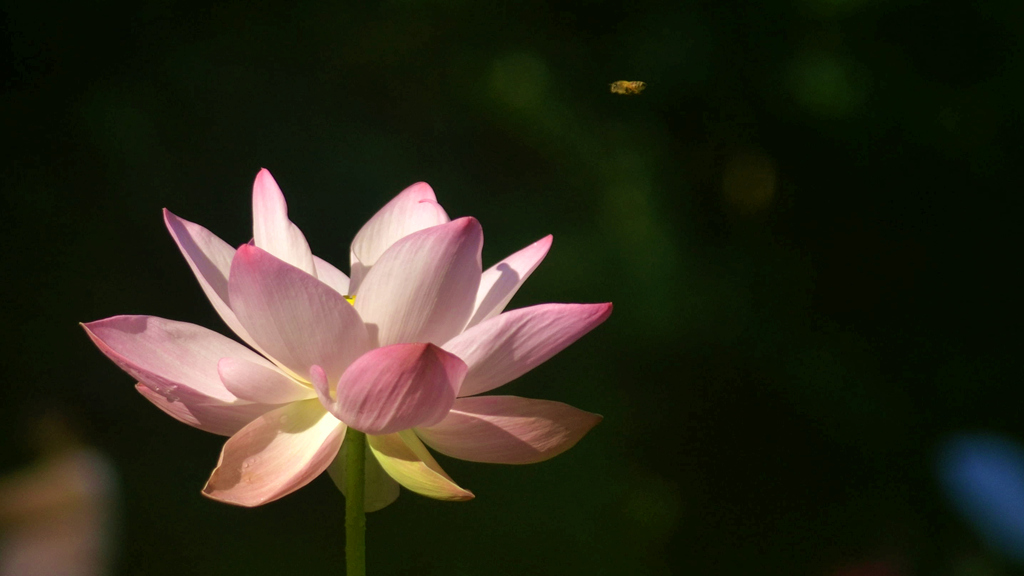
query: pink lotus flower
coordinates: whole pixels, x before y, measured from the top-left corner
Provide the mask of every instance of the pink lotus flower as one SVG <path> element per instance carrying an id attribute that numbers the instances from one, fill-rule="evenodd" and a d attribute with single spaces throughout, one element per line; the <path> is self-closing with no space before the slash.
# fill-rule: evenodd
<path id="1" fill-rule="evenodd" d="M 476 396 L 501 386 L 539 365 L 608 318 L 612 304 L 545 304 L 502 313 L 508 302 L 545 256 L 552 242 L 549 235 L 484 271 L 481 266 L 482 229 L 473 217 L 450 221 L 428 185 L 420 182 L 404 190 L 364 225 L 351 244 L 351 278 L 312 254 L 302 232 L 288 219 L 285 198 L 267 170 L 259 172 L 253 191 L 254 239 L 236 250 L 202 227 L 164 211 L 166 225 L 210 301 L 228 326 L 252 349 L 200 326 L 149 316 L 117 316 L 83 325 L 98 348 L 137 381 L 136 389 L 163 411 L 193 427 L 230 437 L 203 492 L 211 498 L 247 507 L 272 501 L 302 487 L 328 468 L 339 488 L 344 486 L 343 440 L 348 426 L 368 434 L 366 510 L 380 509 L 398 498 L 398 484 L 418 493 L 443 500 L 466 500 L 474 497 L 445 474 L 424 445 L 454 458 L 483 462 L 523 464 L 546 460 L 568 449 L 601 420 L 599 416 L 556 402 L 508 396 Z"/>

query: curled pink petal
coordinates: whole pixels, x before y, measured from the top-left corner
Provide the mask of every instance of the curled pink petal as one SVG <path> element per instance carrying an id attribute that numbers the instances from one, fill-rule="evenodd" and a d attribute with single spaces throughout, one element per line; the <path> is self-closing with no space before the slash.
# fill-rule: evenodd
<path id="1" fill-rule="evenodd" d="M 183 391 L 178 395 L 162 395 L 141 382 L 135 385 L 137 391 L 162 411 L 179 421 L 204 431 L 224 436 L 231 436 L 261 415 L 279 406 L 253 403 L 227 403 L 189 391 Z"/>
<path id="2" fill-rule="evenodd" d="M 501 314 L 466 331 L 443 345 L 444 349 L 463 359 L 470 368 L 458 396 L 468 396 L 488 391 L 507 383 L 541 364 L 603 322 L 612 312 L 612 303 L 598 304 L 544 304 L 515 310 Z"/>
<path id="3" fill-rule="evenodd" d="M 525 464 L 543 461 L 560 454 L 574 445 L 601 420 L 601 416 L 583 411 L 559 402 L 529 399 L 512 396 L 479 396 L 458 399 L 446 418 L 434 426 L 416 428 L 417 435 L 429 446 L 446 455 L 465 460 L 490 463 Z"/>
<path id="4" fill-rule="evenodd" d="M 328 467 L 338 452 L 344 436 L 345 426 L 324 410 L 316 400 L 307 400 L 288 404 L 265 414 L 242 429 L 228 440 L 224 446 L 217 466 L 203 490 L 204 495 L 222 502 L 248 507 L 261 505 L 286 495 L 309 483 Z"/>
<path id="5" fill-rule="evenodd" d="M 479 224 L 474 218 L 463 218 L 410 234 L 398 241 L 382 255 L 361 286 L 354 305 L 365 323 L 376 326 L 378 346 L 407 342 L 430 342 L 439 345 L 461 332 L 472 312 L 481 275 L 480 254 L 484 237 Z"/>
<path id="6" fill-rule="evenodd" d="M 233 312 L 228 305 L 228 276 L 235 249 L 202 226 L 177 217 L 165 208 L 163 212 L 166 226 L 192 270 L 205 294 L 217 312 L 230 329 L 244 341 L 258 349 Z"/>
<path id="7" fill-rule="evenodd" d="M 423 444 L 412 431 L 408 430 L 400 433 L 384 435 L 367 435 L 368 446 L 384 470 L 401 485 L 412 491 L 431 498 L 452 501 L 464 501 L 474 498 L 472 492 L 459 487 L 440 467 Z"/>
<path id="8" fill-rule="evenodd" d="M 316 276 L 323 282 L 332 288 L 341 295 L 349 295 L 349 278 L 345 274 L 329 263 L 322 259 L 314 255 L 313 258 L 316 271 Z"/>
<path id="9" fill-rule="evenodd" d="M 269 356 L 286 368 L 298 379 L 305 379 L 312 365 L 321 365 L 332 380 L 336 380 L 352 361 L 369 348 L 369 339 L 359 316 L 343 296 L 320 281 L 254 246 L 246 245 L 239 248 L 232 264 L 229 282 L 230 305 L 246 329 Z"/>
<path id="10" fill-rule="evenodd" d="M 407 235 L 420 230 L 448 222 L 449 218 L 445 211 L 437 202 L 433 191 L 427 183 L 420 182 L 406 188 L 380 210 L 362 227 L 353 240 L 350 251 L 352 279 L 350 293 L 354 294 L 370 269 L 390 246 Z"/>
<path id="11" fill-rule="evenodd" d="M 253 238 L 255 245 L 285 262 L 302 270 L 315 277 L 317 273 L 312 254 L 304 236 L 297 226 L 288 219 L 287 206 L 283 194 L 268 170 L 262 168 L 256 177 L 253 187 Z"/>
<path id="12" fill-rule="evenodd" d="M 343 374 L 337 386 L 336 397 L 326 407 L 337 417 L 353 428 L 371 434 L 388 434 L 420 425 L 429 425 L 441 421 L 452 406 L 467 368 L 462 360 L 429 343 L 397 344 L 372 350 L 359 358 Z M 324 383 L 317 374 L 318 389 L 322 389 Z M 321 390 L 319 398 L 324 399 L 324 394 Z"/>
<path id="13" fill-rule="evenodd" d="M 475 310 L 466 327 L 470 328 L 501 313 L 521 286 L 539 265 L 550 249 L 553 237 L 549 235 L 515 253 L 483 272 L 476 299 Z"/>
<path id="14" fill-rule="evenodd" d="M 235 357 L 225 357 L 218 362 L 218 372 L 222 382 L 227 389 L 240 399 L 267 404 L 282 404 L 316 397 L 315 392 L 307 386 L 303 386 L 268 363 L 255 363 Z"/>

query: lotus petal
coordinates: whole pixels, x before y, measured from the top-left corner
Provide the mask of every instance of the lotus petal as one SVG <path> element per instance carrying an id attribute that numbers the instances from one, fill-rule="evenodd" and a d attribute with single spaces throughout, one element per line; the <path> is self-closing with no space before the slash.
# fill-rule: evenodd
<path id="1" fill-rule="evenodd" d="M 380 436 L 374 435 L 367 435 L 368 445 L 384 470 L 401 485 L 424 496 L 442 500 L 461 501 L 472 499 L 474 494 L 456 485 L 440 467 L 421 442 L 411 430 L 398 433 Z"/>
<path id="2" fill-rule="evenodd" d="M 307 400 L 288 404 L 265 414 L 242 429 L 228 440 L 223 449 L 217 466 L 203 490 L 204 495 L 222 502 L 250 507 L 260 505 L 280 498 L 308 484 L 329 466 L 338 452 L 344 436 L 345 426 L 324 410 L 317 400 Z"/>
<path id="3" fill-rule="evenodd" d="M 544 304 L 510 311 L 490 319 L 464 332 L 443 345 L 444 349 L 463 359 L 470 368 L 458 396 L 468 396 L 492 390 L 522 375 L 555 355 L 607 319 L 613 309 L 611 303 L 599 304 Z"/>
<path id="4" fill-rule="evenodd" d="M 308 244 L 304 236 L 297 226 L 288 219 L 287 205 L 280 189 L 268 170 L 262 168 L 256 177 L 253 187 L 253 237 L 255 245 L 283 261 L 296 267 L 316 277 L 316 267 Z"/>
<path id="5" fill-rule="evenodd" d="M 365 479 L 364 490 L 364 512 L 371 512 L 377 511 L 391 504 L 398 498 L 400 491 L 400 485 L 385 472 L 371 450 L 365 450 L 364 475 Z M 347 459 L 348 442 L 344 442 L 338 455 L 328 469 L 330 476 L 340 491 L 347 497 Z"/>
<path id="6" fill-rule="evenodd" d="M 157 392 L 167 396 L 180 395 L 185 389 L 228 404 L 237 401 L 237 397 L 224 386 L 218 373 L 218 363 L 221 358 L 230 357 L 242 359 L 258 365 L 272 367 L 270 363 L 244 346 L 217 333 L 197 325 L 150 316 L 116 316 L 82 325 L 88 335 L 101 351 L 125 371 Z"/>
<path id="7" fill-rule="evenodd" d="M 353 240 L 350 251 L 352 278 L 350 293 L 354 294 L 369 270 L 390 246 L 402 238 L 414 232 L 448 222 L 449 218 L 445 211 L 437 202 L 433 191 L 427 183 L 420 182 L 406 188 L 380 210 L 362 227 Z"/>
<path id="8" fill-rule="evenodd" d="M 317 273 L 316 277 L 342 295 L 349 295 L 349 278 L 342 272 L 326 261 L 314 255 L 313 258 Z"/>
<path id="9" fill-rule="evenodd" d="M 179 421 L 204 431 L 224 436 L 231 436 L 248 424 L 270 410 L 277 409 L 278 405 L 272 405 L 249 403 L 225 403 L 193 393 L 185 392 L 178 396 L 170 395 L 164 396 L 141 382 L 136 384 L 136 390 L 161 410 Z"/>
<path id="10" fill-rule="evenodd" d="M 244 329 L 227 303 L 228 299 L 228 276 L 235 249 L 202 226 L 179 218 L 169 211 L 163 209 L 165 224 L 200 284 L 203 291 L 217 312 L 230 329 L 244 341 L 258 350 L 250 335 Z"/>
<path id="11" fill-rule="evenodd" d="M 592 428 L 601 421 L 601 416 L 583 411 L 563 403 L 510 396 L 479 396 L 458 399 L 446 418 L 435 426 L 415 428 L 416 433 L 427 445 L 446 455 L 465 460 L 490 463 L 523 464 L 539 462 L 553 457 L 572 447 Z"/>
<path id="12" fill-rule="evenodd" d="M 475 310 L 466 327 L 470 328 L 501 313 L 521 286 L 539 265 L 549 251 L 553 237 L 549 235 L 515 253 L 483 272 L 476 299 Z"/>
<path id="13" fill-rule="evenodd" d="M 467 369 L 465 363 L 457 357 L 431 344 L 418 343 L 414 344 L 397 344 L 372 350 L 359 358 L 343 374 L 338 384 L 335 399 L 326 406 L 329 411 L 353 428 L 371 434 L 388 434 L 420 425 L 428 425 L 440 422 L 450 410 Z M 323 401 L 324 397 L 322 370 L 313 370 L 311 375 Z"/>
<path id="14" fill-rule="evenodd" d="M 359 316 L 343 296 L 320 281 L 254 246 L 245 245 L 239 248 L 232 264 L 229 282 L 230 303 L 242 324 L 271 358 L 290 371 L 290 375 L 303 381 L 312 365 L 321 365 L 332 381 L 338 379 L 348 365 L 369 348 L 369 340 Z"/>
<path id="15" fill-rule="evenodd" d="M 377 344 L 381 346 L 412 342 L 430 342 L 439 345 L 461 332 L 472 311 L 481 275 L 480 254 L 483 238 L 479 223 L 473 218 L 463 218 L 411 234 L 392 245 L 368 274 L 360 289 L 354 305 L 363 321 L 376 327 Z"/>
<path id="16" fill-rule="evenodd" d="M 222 382 L 226 388 L 240 399 L 267 404 L 282 404 L 316 397 L 316 393 L 308 386 L 304 386 L 282 372 L 268 362 L 254 363 L 240 358 L 226 357 L 218 362 L 218 372 Z"/>

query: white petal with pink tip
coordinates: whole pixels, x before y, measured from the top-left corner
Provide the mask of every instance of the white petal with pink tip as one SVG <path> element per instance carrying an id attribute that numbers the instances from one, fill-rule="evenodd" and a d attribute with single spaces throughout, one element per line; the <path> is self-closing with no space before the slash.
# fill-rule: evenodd
<path id="1" fill-rule="evenodd" d="M 420 182 L 406 188 L 374 215 L 360 230 L 352 241 L 350 252 L 352 279 L 351 293 L 354 294 L 369 270 L 392 244 L 411 233 L 448 222 L 449 218 L 442 207 L 437 203 L 433 190 L 426 183 Z"/>
<path id="2" fill-rule="evenodd" d="M 476 300 L 474 313 L 467 325 L 467 329 L 501 313 L 518 290 L 546 256 L 552 244 L 553 236 L 549 235 L 515 253 L 483 272 Z"/>
<path id="3" fill-rule="evenodd" d="M 572 447 L 591 429 L 601 421 L 601 417 L 575 408 L 564 403 L 507 396 L 478 396 L 458 399 L 448 416 L 435 426 L 416 429 L 417 435 L 432 448 L 446 455 L 465 460 L 490 463 L 523 464 L 539 462 L 553 457 Z"/>
<path id="4" fill-rule="evenodd" d="M 288 219 L 287 205 L 280 189 L 268 170 L 262 169 L 254 181 L 252 202 L 253 212 L 253 237 L 255 245 L 282 260 L 316 277 L 316 267 L 308 244 L 304 236 L 297 226 Z"/>
<path id="5" fill-rule="evenodd" d="M 441 347 L 462 358 L 470 367 L 458 396 L 468 396 L 492 390 L 517 378 L 550 358 L 604 321 L 611 314 L 612 304 L 545 304 L 509 311 L 484 322 L 464 332 Z"/>
<path id="6" fill-rule="evenodd" d="M 339 378 L 347 366 L 370 347 L 364 326 L 358 315 L 344 297 L 320 281 L 254 246 L 245 245 L 239 248 L 232 264 L 229 282 L 230 304 L 240 321 L 270 358 L 289 370 L 296 379 L 305 380 L 312 365 L 321 365 L 331 380 Z"/>
<path id="7" fill-rule="evenodd" d="M 82 325 L 87 333 L 100 350 L 130 375 L 166 396 L 189 390 L 223 402 L 234 402 L 238 398 L 224 386 L 219 376 L 217 365 L 221 358 L 230 357 L 244 359 L 257 364 L 266 363 L 264 359 L 244 346 L 217 333 L 197 325 L 150 316 L 117 316 Z"/>
<path id="8" fill-rule="evenodd" d="M 418 342 L 443 343 L 461 331 L 472 312 L 481 274 L 480 254 L 483 238 L 479 223 L 473 218 L 462 218 L 452 222 L 416 232 L 401 239 L 388 249 L 368 274 L 353 305 L 365 323 L 376 327 L 377 345 L 382 346 L 399 343 Z"/>
<path id="9" fill-rule="evenodd" d="M 165 209 L 164 214 L 165 224 L 200 284 L 203 291 L 217 312 L 232 331 L 254 348 L 258 348 L 228 305 L 228 276 L 235 249 L 205 228 L 199 225 L 182 219 Z"/>

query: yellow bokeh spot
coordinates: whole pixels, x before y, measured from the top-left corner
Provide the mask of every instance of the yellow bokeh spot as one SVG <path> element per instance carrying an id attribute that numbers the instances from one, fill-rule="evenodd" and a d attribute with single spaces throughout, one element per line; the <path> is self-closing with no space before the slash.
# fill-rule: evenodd
<path id="1" fill-rule="evenodd" d="M 354 305 L 354 304 L 356 297 L 355 295 L 345 295 L 344 297 L 349 304 Z"/>

